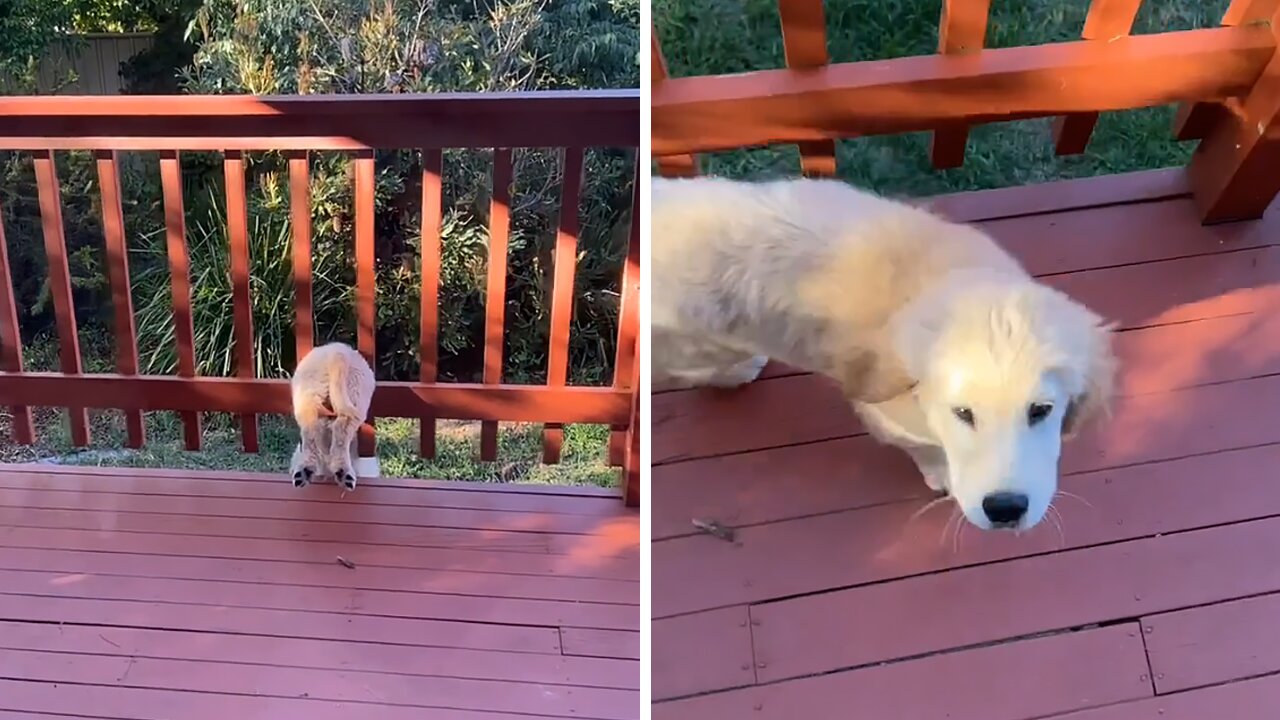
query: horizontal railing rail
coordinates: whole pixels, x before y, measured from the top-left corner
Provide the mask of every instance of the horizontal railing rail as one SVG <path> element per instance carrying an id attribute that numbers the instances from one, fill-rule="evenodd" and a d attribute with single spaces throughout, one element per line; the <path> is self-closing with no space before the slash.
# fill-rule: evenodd
<path id="1" fill-rule="evenodd" d="M 803 172 L 818 176 L 835 174 L 834 140 L 871 135 L 933 130 L 932 161 L 937 169 L 962 166 L 970 125 L 1055 116 L 1054 141 L 1058 155 L 1083 153 L 1101 113 L 1179 103 L 1176 137 L 1203 140 L 1189 168 L 1205 222 L 1257 218 L 1280 190 L 1280 173 L 1265 171 L 1279 162 L 1280 64 L 1277 53 L 1280 0 L 1233 0 L 1220 27 L 1134 36 L 1129 35 L 1142 0 L 1093 0 L 1081 34 L 1083 41 L 984 50 L 990 0 L 944 0 L 939 25 L 939 54 L 829 65 L 823 0 L 779 0 L 779 15 L 787 68 L 715 76 L 671 77 L 664 61 L 656 32 L 653 37 L 652 154 L 660 172 L 671 177 L 698 173 L 698 153 L 774 144 L 798 145 Z"/>
<path id="2" fill-rule="evenodd" d="M 580 205 L 587 148 L 639 148 L 640 96 L 637 90 L 493 94 L 264 97 L 234 96 L 0 97 L 0 150 L 25 152 L 32 157 L 59 349 L 60 373 L 25 372 L 16 298 L 0 206 L 0 401 L 12 407 L 14 439 L 25 444 L 35 441 L 30 407 L 67 407 L 74 445 L 90 443 L 87 408 L 124 410 L 130 447 L 146 443 L 142 411 L 180 411 L 188 449 L 201 448 L 201 411 L 239 414 L 242 445 L 250 453 L 258 449 L 257 414 L 290 412 L 288 382 L 254 377 L 254 339 L 245 154 L 265 150 L 286 150 L 297 358 L 314 346 L 309 151 L 346 151 L 352 162 L 356 337 L 349 342 L 376 365 L 375 150 L 407 149 L 421 152 L 420 323 L 420 382 L 378 382 L 369 419 L 360 434 L 360 456 L 373 456 L 375 417 L 420 418 L 422 455 L 434 455 L 437 419 L 482 420 L 480 454 L 485 461 L 498 459 L 498 421 L 543 423 L 543 461 L 558 462 L 565 423 L 598 423 L 612 426 L 610 460 L 623 468 L 627 502 L 639 502 L 637 455 L 629 452 L 640 431 L 634 400 L 638 389 L 639 271 L 639 157 L 635 168 L 626 255 L 619 281 L 618 327 L 612 384 L 605 387 L 568 386 L 569 336 L 574 304 Z M 562 181 L 549 287 L 551 303 L 546 385 L 503 384 L 508 242 L 515 148 L 561 148 Z M 444 149 L 492 148 L 484 319 L 482 383 L 438 383 L 438 356 Z M 182 151 L 222 152 L 236 377 L 198 377 L 192 311 L 192 271 L 184 213 Z M 177 376 L 139 375 L 138 341 L 130 290 L 129 251 L 121 199 L 120 152 L 158 150 L 177 360 Z M 54 151 L 87 150 L 95 152 L 116 353 L 116 374 L 84 374 L 79 341 Z"/>

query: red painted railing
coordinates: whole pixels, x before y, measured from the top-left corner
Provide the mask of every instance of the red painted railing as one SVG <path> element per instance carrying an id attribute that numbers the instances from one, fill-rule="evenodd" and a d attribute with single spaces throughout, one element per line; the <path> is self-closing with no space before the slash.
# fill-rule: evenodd
<path id="1" fill-rule="evenodd" d="M 1181 103 L 1176 137 L 1202 140 L 1187 170 L 1205 222 L 1258 218 L 1280 190 L 1280 58 L 1276 51 L 1280 25 L 1280 0 L 1233 0 L 1219 28 L 1129 36 L 1142 0 L 1093 0 L 1079 41 L 1027 47 L 983 49 L 990 0 L 943 0 L 937 55 L 851 63 L 829 64 L 823 0 L 778 0 L 787 68 L 719 76 L 669 77 L 655 32 L 651 67 L 653 155 L 663 175 L 686 175 L 698 172 L 697 153 L 768 144 L 797 144 L 805 174 L 835 175 L 834 141 L 839 138 L 918 131 L 933 131 L 932 163 L 940 169 L 962 165 L 970 125 L 989 122 L 1056 116 L 1055 143 L 1058 154 L 1083 153 L 1100 112 Z"/>
<path id="2" fill-rule="evenodd" d="M 434 454 L 436 419 L 482 420 L 481 457 L 497 458 L 497 421 L 544 422 L 543 460 L 557 462 L 564 423 L 597 423 L 612 425 L 611 461 L 622 464 L 628 502 L 638 503 L 638 416 L 636 412 L 639 261 L 639 182 L 632 206 L 631 230 L 623 275 L 614 380 L 609 387 L 567 386 L 568 350 L 577 250 L 577 211 L 586 147 L 638 148 L 640 93 L 632 90 L 468 95 L 309 96 L 293 97 L 209 96 L 30 97 L 0 98 L 0 149 L 30 152 L 33 157 L 61 360 L 61 373 L 25 373 L 7 248 L 0 225 L 0 401 L 12 407 L 15 439 L 28 444 L 35 438 L 29 407 L 67 407 L 75 445 L 89 444 L 87 408 L 124 409 L 130 447 L 144 444 L 142 411 L 170 410 L 182 412 L 187 448 L 200 448 L 200 411 L 238 413 L 245 451 L 258 449 L 257 414 L 291 412 L 287 380 L 255 378 L 244 152 L 268 150 L 288 151 L 297 355 L 302 356 L 313 344 L 310 206 L 307 151 L 350 151 L 354 166 L 357 347 L 371 363 L 375 360 L 374 150 L 412 148 L 422 151 L 422 197 L 420 382 L 380 382 L 370 414 L 421 419 L 421 453 Z M 563 147 L 564 179 L 554 261 L 548 383 L 540 386 L 501 384 L 512 148 Z M 442 201 L 442 148 L 494 148 L 482 384 L 436 383 Z M 223 151 L 230 249 L 236 377 L 197 377 L 180 155 L 182 151 Z M 159 149 L 178 362 L 178 376 L 140 375 L 123 217 L 117 152 Z M 96 153 L 117 352 L 116 374 L 83 373 L 62 219 L 54 150 L 90 150 Z M 374 453 L 372 417 L 361 431 L 361 456 Z"/>

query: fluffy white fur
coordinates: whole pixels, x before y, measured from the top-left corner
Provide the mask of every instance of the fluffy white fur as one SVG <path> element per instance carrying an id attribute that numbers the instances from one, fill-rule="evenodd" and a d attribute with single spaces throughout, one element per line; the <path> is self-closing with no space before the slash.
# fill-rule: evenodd
<path id="1" fill-rule="evenodd" d="M 300 430 L 300 441 L 294 452 L 291 467 L 294 486 L 307 486 L 315 476 L 329 476 L 349 490 L 354 490 L 357 482 L 354 457 L 358 429 L 366 418 L 375 386 L 374 373 L 362 355 L 347 345 L 335 342 L 315 348 L 299 362 L 291 381 L 293 411 Z"/>
<path id="2" fill-rule="evenodd" d="M 863 192 L 837 181 L 805 179 L 752 183 L 713 178 L 654 179 L 652 188 L 652 313 L 653 380 L 655 387 L 734 386 L 754 380 L 769 357 L 835 378 L 873 435 L 910 453 L 931 488 L 951 494 L 970 523 L 982 528 L 1029 529 L 1042 519 L 1055 495 L 1061 440 L 1109 400 L 1114 369 L 1109 327 L 1085 307 L 1034 280 L 988 236 L 974 227 L 948 222 L 918 208 Z M 1011 493 L 1025 496 L 1025 508 L 1016 521 L 995 521 L 984 505 Z"/>

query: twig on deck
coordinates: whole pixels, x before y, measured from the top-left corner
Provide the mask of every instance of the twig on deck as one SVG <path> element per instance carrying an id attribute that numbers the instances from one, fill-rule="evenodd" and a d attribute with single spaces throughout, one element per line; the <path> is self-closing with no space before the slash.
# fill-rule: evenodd
<path id="1" fill-rule="evenodd" d="M 736 533 L 733 528 L 725 527 L 718 522 L 713 520 L 702 520 L 695 518 L 692 521 L 693 526 L 700 531 L 711 535 L 727 542 L 734 542 L 736 538 Z"/>

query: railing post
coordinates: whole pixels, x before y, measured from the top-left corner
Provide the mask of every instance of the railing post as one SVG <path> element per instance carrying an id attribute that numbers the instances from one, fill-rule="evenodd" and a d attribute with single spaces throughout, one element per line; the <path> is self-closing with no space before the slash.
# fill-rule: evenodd
<path id="1" fill-rule="evenodd" d="M 1276 53 L 1249 93 L 1242 98 L 1231 98 L 1225 104 L 1230 112 L 1223 113 L 1196 150 L 1188 169 L 1193 192 L 1200 209 L 1202 221 L 1206 224 L 1260 218 L 1280 190 L 1280 99 L 1280 53 Z M 1277 27 L 1280 17 L 1278 13 L 1271 21 L 1272 32 L 1280 37 Z"/>

